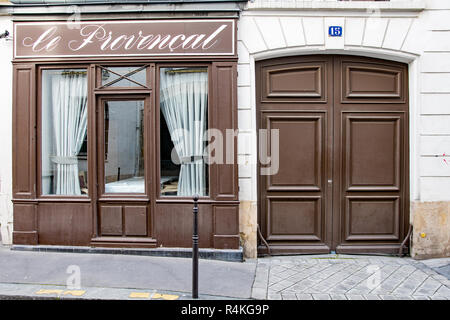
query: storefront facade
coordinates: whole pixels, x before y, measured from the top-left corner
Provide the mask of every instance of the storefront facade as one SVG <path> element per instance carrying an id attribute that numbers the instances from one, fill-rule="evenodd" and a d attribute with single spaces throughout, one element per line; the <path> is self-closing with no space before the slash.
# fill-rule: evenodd
<path id="1" fill-rule="evenodd" d="M 409 251 L 414 258 L 440 257 L 450 255 L 449 138 L 450 64 L 450 4 L 445 0 L 337 1 L 254 1 L 208 1 L 201 3 L 131 5 L 125 10 L 119 5 L 40 6 L 14 5 L 15 39 L 22 38 L 20 47 L 15 40 L 13 91 L 13 178 L 2 173 L 2 186 L 11 184 L 14 209 L 13 244 L 35 244 L 128 247 L 190 247 L 193 192 L 200 195 L 200 247 L 237 249 L 241 245 L 247 258 L 262 254 L 347 253 L 395 254 Z M 55 125 L 56 106 L 79 106 L 74 119 L 87 119 Z M 221 141 L 222 161 L 200 156 L 200 148 L 214 141 Z M 76 99 L 65 101 L 53 93 L 77 89 Z M 192 118 L 171 108 L 174 104 L 198 110 Z M 187 84 L 182 102 L 172 89 L 174 82 Z M 69 136 L 72 142 L 69 155 L 57 151 Z M 146 25 L 162 38 L 151 38 L 135 24 Z M 182 122 L 189 133 L 178 133 L 175 129 Z M 211 139 L 195 144 L 206 130 Z M 76 20 L 88 29 L 68 28 Z M 35 28 L 37 22 L 49 28 Z M 61 40 L 59 26 L 65 26 Z M 60 45 L 71 43 L 70 49 Z"/>
<path id="2" fill-rule="evenodd" d="M 155 14 L 150 6 L 145 14 L 110 14 L 103 16 L 93 12 L 81 12 L 81 19 L 75 21 L 52 17 L 14 18 L 13 103 L 13 168 L 14 244 L 155 248 L 160 247 L 190 247 L 192 242 L 192 196 L 199 195 L 199 245 L 204 248 L 239 249 L 239 213 L 237 167 L 235 158 L 223 165 L 218 158 L 204 154 L 205 147 L 216 137 L 237 129 L 237 70 L 236 25 L 239 6 L 230 1 L 227 12 L 216 10 L 209 14 L 202 9 L 203 18 L 196 17 L 182 6 L 178 15 Z M 237 139 L 233 134 L 228 142 L 232 149 L 232 157 L 236 158 Z M 143 9 L 135 5 L 135 12 Z"/>

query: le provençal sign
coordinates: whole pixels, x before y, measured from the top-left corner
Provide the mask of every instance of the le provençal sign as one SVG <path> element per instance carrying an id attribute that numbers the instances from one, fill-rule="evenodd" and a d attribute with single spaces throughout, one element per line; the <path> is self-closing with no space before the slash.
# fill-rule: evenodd
<path id="1" fill-rule="evenodd" d="M 94 21 L 72 22 L 15 22 L 14 27 L 14 58 L 61 57 L 128 56 L 155 56 L 178 55 L 235 55 L 235 21 L 231 19 L 227 20 L 208 20 L 159 20 L 137 21 Z"/>

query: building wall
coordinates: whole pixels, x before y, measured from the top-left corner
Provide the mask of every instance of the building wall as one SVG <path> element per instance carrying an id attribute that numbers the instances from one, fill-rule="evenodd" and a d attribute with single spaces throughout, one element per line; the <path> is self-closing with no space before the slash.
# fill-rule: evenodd
<path id="1" fill-rule="evenodd" d="M 246 257 L 256 257 L 257 229 L 257 199 L 255 81 L 254 61 L 275 57 L 312 54 L 347 54 L 368 56 L 409 63 L 410 115 L 410 189 L 411 211 L 410 221 L 414 225 L 413 236 L 412 256 L 418 258 L 450 256 L 450 0 L 392 0 L 388 2 L 345 2 L 316 0 L 312 1 L 272 1 L 256 0 L 248 3 L 238 23 L 238 52 L 239 56 L 238 75 L 239 157 L 240 161 L 239 176 L 241 208 L 240 215 L 240 229 Z M 328 38 L 328 27 L 332 25 L 344 26 L 344 35 L 339 38 Z"/>
<path id="2" fill-rule="evenodd" d="M 0 39 L 0 70 L 1 72 L 0 81 L 0 151 L 0 231 L 1 239 L 3 244 L 11 244 L 13 227 L 12 224 L 13 219 L 11 198 L 12 196 L 12 108 L 12 64 L 11 64 L 13 49 L 12 51 L 13 44 L 11 40 Z M 2 14 L 2 9 L 0 6 L 0 34 L 7 30 L 12 34 L 12 24 L 10 16 Z"/>

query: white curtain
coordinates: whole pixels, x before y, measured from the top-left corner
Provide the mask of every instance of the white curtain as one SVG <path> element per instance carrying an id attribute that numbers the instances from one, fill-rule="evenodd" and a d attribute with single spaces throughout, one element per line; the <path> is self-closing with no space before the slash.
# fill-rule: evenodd
<path id="1" fill-rule="evenodd" d="M 208 75 L 206 70 L 198 70 L 162 69 L 160 79 L 161 79 L 160 90 L 160 107 L 167 125 L 179 159 L 181 163 L 177 193 L 178 196 L 191 196 L 196 194 L 200 196 L 206 195 L 206 166 L 203 156 L 204 143 L 203 138 L 207 125 L 208 83 Z"/>
<path id="2" fill-rule="evenodd" d="M 78 161 L 77 156 L 83 143 L 87 130 L 87 82 L 85 73 L 69 71 L 65 73 L 54 75 L 52 79 L 52 114 L 54 134 L 54 155 L 51 159 L 55 167 L 54 193 L 58 195 L 81 195 L 79 180 Z"/>

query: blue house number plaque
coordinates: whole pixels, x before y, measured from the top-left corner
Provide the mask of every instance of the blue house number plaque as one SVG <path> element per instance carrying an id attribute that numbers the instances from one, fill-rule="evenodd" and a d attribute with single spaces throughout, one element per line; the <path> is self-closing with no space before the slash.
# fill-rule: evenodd
<path id="1" fill-rule="evenodd" d="M 328 32 L 329 36 L 334 37 L 341 37 L 343 32 L 341 26 L 329 26 Z"/>

